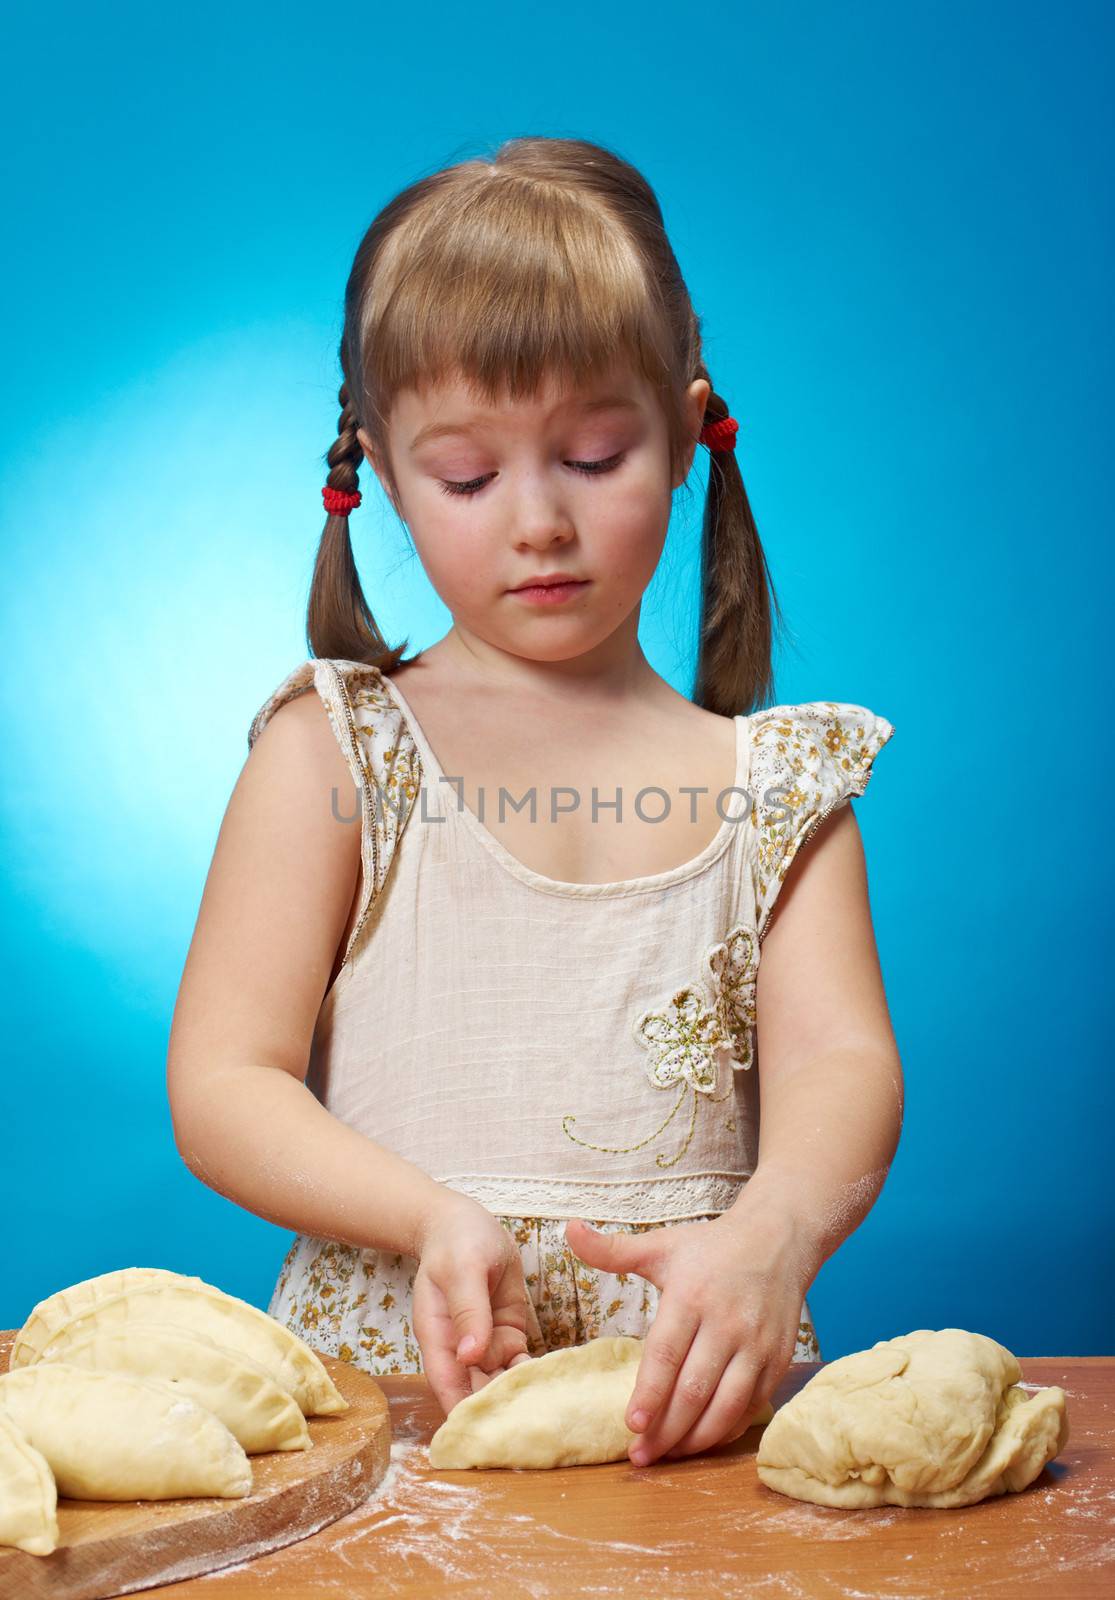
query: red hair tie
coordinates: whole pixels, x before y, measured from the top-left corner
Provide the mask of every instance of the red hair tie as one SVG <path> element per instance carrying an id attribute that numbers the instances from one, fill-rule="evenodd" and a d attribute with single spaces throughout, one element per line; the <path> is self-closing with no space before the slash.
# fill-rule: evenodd
<path id="1" fill-rule="evenodd" d="M 350 510 L 360 505 L 361 501 L 361 495 L 360 490 L 349 492 L 325 486 L 322 490 L 323 501 L 326 511 L 330 514 L 347 515 Z"/>
<path id="2" fill-rule="evenodd" d="M 698 440 L 712 451 L 718 453 L 735 450 L 735 438 L 739 425 L 737 420 L 729 416 L 703 426 Z"/>
<path id="3" fill-rule="evenodd" d="M 734 451 L 739 424 L 737 420 L 729 416 L 704 426 L 698 440 L 715 453 Z M 346 515 L 361 504 L 361 491 L 348 492 L 325 486 L 322 490 L 323 501 L 326 511 L 330 514 Z"/>

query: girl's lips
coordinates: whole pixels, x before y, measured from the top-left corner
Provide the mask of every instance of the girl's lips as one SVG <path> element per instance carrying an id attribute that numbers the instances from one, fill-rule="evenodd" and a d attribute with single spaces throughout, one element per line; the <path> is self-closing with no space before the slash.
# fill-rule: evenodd
<path id="1" fill-rule="evenodd" d="M 544 585 L 533 585 L 512 590 L 512 593 L 533 604 L 560 604 L 588 586 L 588 580 Z"/>

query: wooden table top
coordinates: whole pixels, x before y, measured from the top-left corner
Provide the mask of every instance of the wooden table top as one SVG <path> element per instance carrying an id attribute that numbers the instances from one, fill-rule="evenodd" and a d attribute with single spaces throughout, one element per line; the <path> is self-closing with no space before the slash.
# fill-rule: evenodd
<path id="1" fill-rule="evenodd" d="M 1005 1600 L 1034 1595 L 1061 1600 L 1115 1594 L 1115 1357 L 1019 1359 L 1028 1387 L 1060 1384 L 1067 1396 L 1071 1436 L 1063 1453 L 1025 1490 L 956 1510 L 885 1508 L 857 1511 L 818 1507 L 786 1498 L 758 1482 L 754 1464 L 760 1429 L 712 1453 L 635 1470 L 628 1461 L 543 1471 L 433 1471 L 424 1452 L 443 1414 L 422 1376 L 378 1378 L 389 1401 L 392 1426 L 391 1464 L 386 1478 L 364 1506 L 297 1543 L 247 1563 L 158 1589 L 161 1596 L 208 1600 L 263 1596 L 483 1597 L 489 1600 L 547 1600 L 570 1596 L 626 1597 L 643 1590 L 658 1600 L 705 1600 L 709 1595 L 765 1600 L 850 1600 L 928 1597 Z M 777 1408 L 818 1370 L 816 1363 L 793 1363 L 773 1399 Z"/>

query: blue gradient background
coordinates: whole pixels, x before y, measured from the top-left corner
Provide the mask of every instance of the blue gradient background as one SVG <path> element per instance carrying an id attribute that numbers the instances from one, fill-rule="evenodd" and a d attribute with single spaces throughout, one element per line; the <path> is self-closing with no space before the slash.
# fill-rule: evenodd
<path id="1" fill-rule="evenodd" d="M 914 1328 L 959 1325 L 993 1334 L 1022 1355 L 1112 1353 L 1113 1218 L 1110 1143 L 1110 674 L 1099 622 L 1110 591 L 1111 147 L 1112 11 L 1097 4 L 735 5 L 693 27 L 672 4 L 605 9 L 576 0 L 547 9 L 428 5 L 413 25 L 382 9 L 340 17 L 309 6 L 205 5 L 168 17 L 134 4 L 9 18 L 5 95 L 5 354 L 3 502 L 6 775 L 3 798 L 6 1077 L 0 1326 L 17 1327 L 38 1298 L 88 1275 L 131 1263 L 173 1266 L 265 1305 L 290 1236 L 204 1188 L 177 1157 L 164 1090 L 172 1009 L 216 835 L 258 705 L 307 651 L 302 621 L 321 520 L 322 459 L 334 436 L 342 289 L 357 242 L 378 208 L 412 179 L 519 133 L 574 134 L 612 145 L 652 181 L 704 326 L 710 372 L 739 418 L 743 471 L 794 640 L 779 666 L 778 701 L 831 698 L 868 704 L 897 727 L 857 811 L 867 850 L 876 931 L 908 1084 L 902 1145 L 878 1204 L 809 1291 L 826 1359 Z M 352 530 L 365 588 L 388 639 L 430 644 L 450 622 L 370 476 Z M 685 691 L 693 668 L 701 461 L 644 607 L 644 645 L 657 668 Z"/>

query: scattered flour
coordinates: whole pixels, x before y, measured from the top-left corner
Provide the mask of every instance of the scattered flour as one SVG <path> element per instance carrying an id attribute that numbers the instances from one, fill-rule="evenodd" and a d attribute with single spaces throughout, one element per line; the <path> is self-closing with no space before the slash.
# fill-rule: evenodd
<path id="1" fill-rule="evenodd" d="M 886 1507 L 862 1511 L 820 1507 L 764 1494 L 762 1503 L 731 1500 L 722 1477 L 715 1485 L 694 1483 L 686 1517 L 671 1513 L 680 1463 L 631 1472 L 649 1493 L 663 1496 L 653 1541 L 601 1537 L 592 1532 L 599 1499 L 575 1531 L 552 1524 L 543 1505 L 532 1515 L 492 1509 L 492 1478 L 478 1474 L 475 1482 L 439 1478 L 428 1466 L 427 1431 L 414 1425 L 414 1399 L 391 1396 L 393 1437 L 386 1476 L 364 1503 L 307 1539 L 206 1576 L 237 1575 L 238 1594 L 273 1591 L 347 1598 L 374 1583 L 376 1595 L 500 1595 L 500 1600 L 567 1600 L 572 1596 L 621 1597 L 647 1585 L 657 1600 L 691 1600 L 694 1593 L 713 1592 L 727 1600 L 810 1600 L 821 1591 L 832 1600 L 923 1600 L 929 1586 L 961 1585 L 968 1600 L 1011 1600 L 1035 1586 L 1062 1593 L 1069 1573 L 1097 1573 L 1115 1561 L 1115 1490 L 1096 1473 L 1094 1451 L 1082 1462 L 1070 1445 L 1037 1486 L 966 1509 L 943 1511 Z M 740 1567 L 714 1568 L 733 1549 L 754 1551 L 756 1575 Z M 871 1553 L 877 1580 L 864 1589 L 863 1540 L 879 1541 Z M 909 1519 L 918 1519 L 918 1561 L 907 1546 Z M 552 1502 L 554 1520 L 563 1516 L 568 1492 L 561 1489 Z M 1000 1516 L 1010 1536 L 991 1539 L 986 1532 Z M 619 1513 L 628 1485 L 609 1496 Z M 490 1535 L 492 1514 L 498 1517 L 498 1543 Z M 920 1519 L 933 1523 L 930 1541 Z M 823 1542 L 823 1559 L 813 1552 Z"/>

